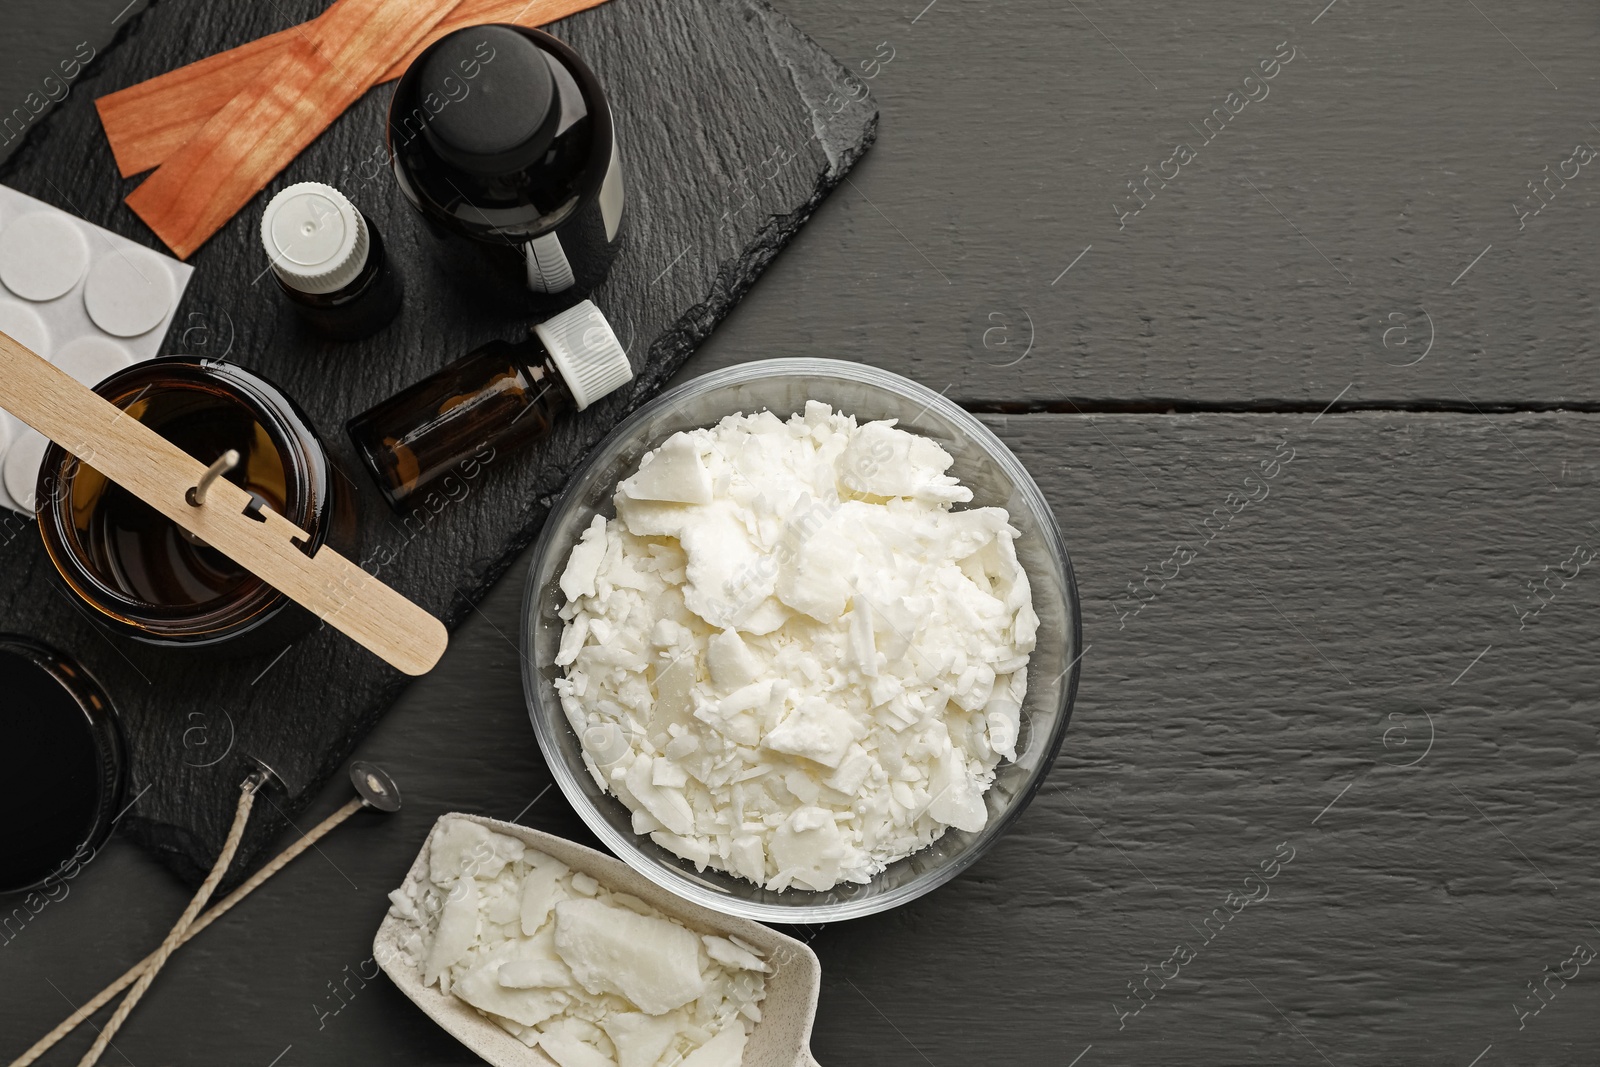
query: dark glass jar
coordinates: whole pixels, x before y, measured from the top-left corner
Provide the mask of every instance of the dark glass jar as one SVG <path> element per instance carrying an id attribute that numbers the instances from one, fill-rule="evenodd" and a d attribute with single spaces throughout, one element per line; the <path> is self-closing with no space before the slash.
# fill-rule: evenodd
<path id="1" fill-rule="evenodd" d="M 330 340 L 347 341 L 368 337 L 387 326 L 400 311 L 402 284 L 388 261 L 380 231 L 335 187 L 309 181 L 291 186 L 276 195 L 263 213 L 261 236 L 277 286 L 312 332 Z"/>
<path id="2" fill-rule="evenodd" d="M 154 645 L 207 648 L 226 642 L 229 652 L 253 652 L 281 645 L 314 625 L 314 616 L 244 568 L 189 533 L 57 445 L 51 445 L 41 466 L 36 507 L 44 545 L 66 586 L 114 630 Z M 273 384 L 237 366 L 193 356 L 171 356 L 135 365 L 102 381 L 94 391 L 208 466 L 229 449 L 238 450 L 243 460 L 225 476 L 309 533 L 308 555 L 324 544 L 346 555 L 356 547 L 355 506 L 347 477 L 334 469 L 323 444 L 298 406 Z"/>
<path id="3" fill-rule="evenodd" d="M 500 457 L 547 436 L 559 418 L 584 408 L 632 379 L 630 361 L 606 319 L 592 302 L 585 301 L 532 328 L 527 339 L 515 342 L 493 340 L 354 418 L 347 425 L 349 435 L 391 506 L 401 513 L 430 503 L 429 492 L 435 489 L 446 498 L 459 498 L 481 471 Z"/>
<path id="4" fill-rule="evenodd" d="M 611 111 L 596 76 L 572 48 L 549 34 L 512 25 L 493 24 L 456 30 L 424 50 L 397 84 L 388 119 L 388 144 L 400 190 L 425 219 L 449 278 L 476 297 L 514 306 L 551 306 L 547 295 L 580 298 L 603 279 L 621 242 L 624 210 L 623 178 Z"/>
<path id="5" fill-rule="evenodd" d="M 125 745 L 114 707 L 97 681 L 67 656 L 29 638 L 0 633 L 0 685 L 6 696 L 0 703 L 0 728 L 6 740 L 0 746 L 0 892 L 39 891 L 28 897 L 29 913 L 67 894 L 68 883 L 108 837 L 122 805 L 126 773 Z"/>

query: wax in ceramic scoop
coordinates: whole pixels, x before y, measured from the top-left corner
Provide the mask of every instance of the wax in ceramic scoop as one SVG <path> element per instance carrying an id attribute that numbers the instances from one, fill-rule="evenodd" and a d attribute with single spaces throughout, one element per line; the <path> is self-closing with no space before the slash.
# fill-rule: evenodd
<path id="1" fill-rule="evenodd" d="M 751 920 L 729 917 L 685 901 L 608 855 L 523 826 L 475 815 L 443 814 L 416 858 L 374 940 L 374 959 L 408 998 L 477 1055 L 497 1067 L 540 1067 L 657 1062 L 651 1057 L 636 1061 L 629 1045 L 676 1014 L 692 1010 L 702 967 L 725 1007 L 739 1002 L 754 978 L 765 987 L 753 1011 L 730 1019 L 680 1061 L 680 1067 L 818 1067 L 808 1047 L 820 989 L 821 963 L 807 945 Z M 638 1011 L 611 1014 L 600 1023 L 619 1052 L 619 1061 L 570 1036 L 592 1022 L 569 1026 L 563 1016 L 593 1009 L 557 1007 L 567 1000 L 583 1000 L 581 987 L 569 998 L 544 988 L 551 981 L 604 991 L 600 1003 L 615 1005 L 620 994 Z M 495 1022 L 464 997 L 529 1020 L 551 1013 L 536 1023 Z M 673 939 L 685 942 L 686 959 L 674 965 Z"/>

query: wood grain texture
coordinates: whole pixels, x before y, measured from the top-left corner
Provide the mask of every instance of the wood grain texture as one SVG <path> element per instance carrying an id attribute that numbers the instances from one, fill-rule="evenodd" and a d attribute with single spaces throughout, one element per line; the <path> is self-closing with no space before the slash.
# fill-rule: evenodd
<path id="1" fill-rule="evenodd" d="M 1600 13 L 1576 0 L 1529 6 L 1437 0 L 1381 5 L 1360 2 L 1085 4 L 943 0 L 902 5 L 829 0 L 785 0 L 785 11 L 870 85 L 885 113 L 882 144 L 788 261 L 705 350 L 719 366 L 757 352 L 850 354 L 904 372 L 968 405 L 999 409 L 1278 407 L 1318 411 L 1333 398 L 1359 405 L 1593 407 L 1600 403 L 1592 247 L 1600 236 L 1600 171 L 1585 165 L 1522 230 L 1513 208 L 1581 142 L 1600 147 L 1595 110 Z M 1299 52 L 1208 146 L 1194 130 L 1285 40 Z M 1199 155 L 1120 231 L 1112 202 L 1137 206 L 1127 186 L 1188 142 Z"/>
<path id="2" fill-rule="evenodd" d="M 311 541 L 311 534 L 268 507 L 252 519 L 246 515 L 255 498 L 249 491 L 223 478 L 210 485 L 203 505 L 192 504 L 187 495 L 200 484 L 207 467 L 57 367 L 0 332 L 0 406 L 201 540 L 403 673 L 416 676 L 433 669 L 449 640 L 443 624 L 325 544 L 309 556 L 302 546 Z M 232 464 L 238 464 L 238 452 L 229 452 Z"/>
<path id="3" fill-rule="evenodd" d="M 306 31 L 298 34 L 127 198 L 126 202 L 180 259 L 187 259 L 227 223 L 351 105 L 382 79 L 382 75 L 454 7 L 457 0 L 339 0 Z"/>
<path id="4" fill-rule="evenodd" d="M 311 34 L 322 15 L 305 24 L 279 31 L 98 97 L 95 104 L 121 176 L 129 178 L 159 165 L 199 132 L 210 118 L 270 67 L 298 37 Z M 536 28 L 604 1 L 600 0 L 462 0 L 378 80 L 383 83 L 399 78 L 426 46 L 457 29 L 492 22 L 509 22 Z"/>
<path id="5" fill-rule="evenodd" d="M 341 428 L 348 418 L 492 338 L 516 338 L 541 316 L 536 307 L 486 307 L 438 265 L 416 217 L 381 164 L 388 93 L 368 93 L 194 257 L 197 269 L 166 350 L 229 359 L 261 374 L 298 400 L 358 489 L 363 568 L 454 628 L 535 534 L 551 499 L 579 461 L 621 417 L 655 393 L 744 293 L 862 154 L 876 129 L 872 102 L 821 111 L 841 69 L 821 49 L 756 0 L 702 0 L 669 4 L 616 0 L 551 27 L 590 60 L 609 93 L 627 166 L 628 242 L 593 299 L 607 312 L 635 367 L 634 383 L 561 424 L 542 446 L 484 472 L 453 499 L 437 497 L 407 521 L 396 518 L 370 484 Z M 72 652 L 114 693 L 128 728 L 134 768 L 129 796 L 149 790 L 122 822 L 122 830 L 159 854 L 184 878 L 196 883 L 215 856 L 249 752 L 267 761 L 289 779 L 293 796 L 280 812 L 263 807 L 240 853 L 250 860 L 344 760 L 402 689 L 403 678 L 333 632 L 321 631 L 286 648 L 196 671 L 194 658 L 127 643 L 100 631 L 62 593 L 31 522 L 0 522 L 0 621 Z M 226 6 L 159 0 L 85 76 L 79 89 L 0 171 L 0 180 L 149 244 L 153 238 L 121 203 L 124 192 L 90 102 L 96 94 L 309 18 L 324 6 L 314 0 Z M 257 235 L 258 209 L 282 186 L 307 179 L 340 185 L 380 231 L 409 296 L 397 322 L 369 341 L 338 346 L 311 339 L 272 287 Z M 781 147 L 794 157 L 788 167 L 763 166 Z"/>
<path id="6" fill-rule="evenodd" d="M 285 29 L 105 95 L 94 101 L 121 177 L 132 177 L 158 166 L 197 133 L 213 115 L 283 57 L 283 49 L 306 28 L 297 26 Z M 214 99 L 216 108 L 206 106 Z"/>
<path id="7" fill-rule="evenodd" d="M 1025 416 L 987 420 L 1037 477 L 1061 520 L 1082 585 L 1087 653 L 1072 729 L 1049 781 L 1013 831 L 965 876 L 892 913 L 798 934 L 822 957 L 824 987 L 812 1049 L 821 1064 L 1057 1065 L 1315 1064 L 1465 1066 L 1492 1044 L 1480 1064 L 1592 1065 L 1599 986 L 1587 967 L 1519 1031 L 1514 1009 L 1547 964 L 1558 968 L 1579 940 L 1596 948 L 1596 714 L 1600 685 L 1586 653 L 1600 635 L 1600 574 L 1587 569 L 1522 631 L 1511 607 L 1547 563 L 1556 568 L 1578 544 L 1600 548 L 1591 497 L 1600 473 L 1600 419 L 1587 416 Z M 359 751 L 393 772 L 407 805 L 389 820 L 360 815 L 182 952 L 117 1041 L 130 1060 L 267 1063 L 293 1045 L 279 1065 L 474 1062 L 384 982 L 355 982 L 387 902 L 438 813 L 473 810 L 594 844 L 551 783 L 527 723 L 516 644 L 522 587 L 502 582 L 462 628 L 439 670 L 413 685 Z M 173 881 L 124 844 L 110 850 L 0 951 L 0 1053 L 17 1048 L 144 953 L 182 902 Z M 1235 490 L 1286 440 L 1295 459 L 1123 628 L 1107 599 L 1162 561 Z M 1120 1030 L 1131 982 L 1158 970 L 1181 942 L 1196 956 Z M 1223 922 L 1212 912 L 1261 883 L 1269 895 Z M 319 795 L 305 819 L 333 810 L 349 793 L 340 783 Z M 1259 867 L 1286 841 L 1295 856 L 1263 884 Z"/>
<path id="8" fill-rule="evenodd" d="M 1079 402 L 1310 406 L 1306 413 L 991 417 L 1056 505 L 1082 584 L 1087 652 L 1074 722 L 1051 780 L 1009 836 L 962 878 L 896 913 L 798 934 L 820 952 L 825 980 L 814 1050 L 821 1064 L 935 1065 L 1592 1065 L 1600 989 L 1587 967 L 1519 1030 L 1515 1005 L 1582 940 L 1597 949 L 1595 572 L 1554 579 L 1577 546 L 1596 547 L 1597 420 L 1574 413 L 1479 415 L 1459 399 L 1540 407 L 1593 401 L 1588 172 L 1517 235 L 1508 200 L 1588 122 L 1596 15 L 1564 0 L 1537 8 L 1475 2 L 1561 89 L 1555 92 L 1470 4 L 1077 5 L 942 1 L 902 5 L 783 0 L 788 13 L 859 73 L 885 39 L 900 50 L 869 84 L 886 111 L 883 140 L 684 369 L 687 374 L 763 355 L 835 355 L 883 364 L 974 405 Z M 385 983 L 356 981 L 392 889 L 439 812 L 474 809 L 594 844 L 552 787 L 524 712 L 517 645 L 522 583 L 512 576 L 468 615 L 438 671 L 412 685 L 359 750 L 397 775 L 408 807 L 388 822 L 360 817 L 184 951 L 117 1042 L 133 1063 L 375 1064 L 475 1062 Z M 143 852 L 120 838 L 0 952 L 0 1055 L 24 1043 L 156 943 L 188 895 Z M 1290 33 L 1303 53 L 1112 246 L 1100 243 L 1112 196 Z M 1286 841 L 1296 857 L 1210 942 L 1197 930 Z M 1413 301 L 1434 312 L 1441 338 L 1423 362 L 1381 343 L 1392 310 L 1415 330 Z M 1046 324 L 1031 355 L 982 345 L 989 318 L 1023 310 Z M 1349 382 L 1348 401 L 1453 404 L 1462 414 L 1316 414 Z M 1196 957 L 1132 1019 L 1129 984 L 1159 971 L 1181 941 Z M 1248 175 L 1353 280 L 1356 294 L 1329 295 L 1342 281 L 1238 176 Z M 1270 495 L 1242 510 L 1172 579 L 1177 542 L 1196 544 L 1264 483 Z M 1129 581 L 1159 592 L 1137 615 L 1120 620 Z M 335 784 L 316 797 L 300 825 L 336 808 L 348 794 Z M 1282 440 L 1296 458 L 1261 481 Z M 1489 242 L 1496 246 L 1452 289 L 1449 282 Z M 1049 284 L 1087 243 L 1096 245 L 1052 290 Z M 1085 274 L 1107 246 L 1118 269 Z"/>

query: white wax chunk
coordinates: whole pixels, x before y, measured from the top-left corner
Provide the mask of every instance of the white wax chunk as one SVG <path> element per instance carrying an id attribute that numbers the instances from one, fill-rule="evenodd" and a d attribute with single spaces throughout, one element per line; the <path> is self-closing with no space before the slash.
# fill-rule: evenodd
<path id="1" fill-rule="evenodd" d="M 615 992 L 649 1014 L 662 1014 L 697 998 L 706 990 L 699 963 L 701 948 L 697 937 L 686 929 L 664 919 L 646 916 L 593 899 L 572 899 L 556 904 L 556 948 L 580 984 L 590 993 Z"/>
<path id="2" fill-rule="evenodd" d="M 712 500 L 712 485 L 709 473 L 692 439 L 682 432 L 674 435 L 652 454 L 637 473 L 619 485 L 619 490 L 632 499 L 693 504 L 706 504 Z"/>
<path id="3" fill-rule="evenodd" d="M 740 1067 L 747 1038 L 742 1029 L 735 1027 L 722 1030 L 711 1040 L 682 1060 L 681 1067 Z"/>
<path id="4" fill-rule="evenodd" d="M 481 920 L 478 908 L 479 893 L 475 880 L 468 876 L 457 880 L 445 904 L 425 966 L 424 982 L 431 985 L 440 974 L 463 958 L 478 936 Z"/>

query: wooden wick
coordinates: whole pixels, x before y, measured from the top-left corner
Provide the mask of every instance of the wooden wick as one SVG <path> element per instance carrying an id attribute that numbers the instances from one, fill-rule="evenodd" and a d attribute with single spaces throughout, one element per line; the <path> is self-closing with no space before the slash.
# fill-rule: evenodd
<path id="1" fill-rule="evenodd" d="M 200 507 L 204 505 L 205 497 L 210 485 L 223 475 L 237 467 L 241 460 L 240 454 L 237 450 L 229 449 L 208 467 L 195 486 L 191 487 L 186 494 L 186 500 L 191 506 Z"/>

